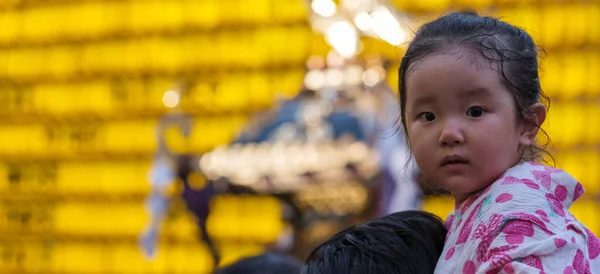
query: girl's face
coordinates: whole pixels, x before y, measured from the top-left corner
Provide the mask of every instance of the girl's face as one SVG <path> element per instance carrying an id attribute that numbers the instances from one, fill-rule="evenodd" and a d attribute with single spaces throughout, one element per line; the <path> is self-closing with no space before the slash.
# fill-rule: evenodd
<path id="1" fill-rule="evenodd" d="M 461 50 L 454 52 L 450 52 L 430 55 L 421 61 L 411 64 L 406 75 L 406 119 L 407 131 L 413 153 L 423 175 L 427 181 L 434 183 L 449 191 L 455 196 L 457 204 L 463 201 L 471 194 L 488 186 L 501 176 L 504 171 L 518 163 L 521 157 L 521 147 L 531 144 L 537 132 L 537 127 L 517 125 L 514 99 L 501 82 L 499 74 L 492 63 Z M 545 109 L 542 117 L 535 117 L 535 122 L 541 124 L 545 115 Z"/>

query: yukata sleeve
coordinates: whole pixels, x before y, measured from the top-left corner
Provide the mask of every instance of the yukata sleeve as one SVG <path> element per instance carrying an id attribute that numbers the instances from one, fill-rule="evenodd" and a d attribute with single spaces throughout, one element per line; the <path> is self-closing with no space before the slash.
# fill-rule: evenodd
<path id="1" fill-rule="evenodd" d="M 550 219 L 540 210 L 534 215 L 522 213 L 503 219 L 495 232 L 488 234 L 475 232 L 475 235 L 483 238 L 477 249 L 477 256 L 481 264 L 475 273 L 559 273 L 585 274 L 590 273 L 590 261 L 586 243 L 588 238 L 584 227 L 576 221 L 571 222 L 565 229 L 558 229 L 550 230 Z"/>

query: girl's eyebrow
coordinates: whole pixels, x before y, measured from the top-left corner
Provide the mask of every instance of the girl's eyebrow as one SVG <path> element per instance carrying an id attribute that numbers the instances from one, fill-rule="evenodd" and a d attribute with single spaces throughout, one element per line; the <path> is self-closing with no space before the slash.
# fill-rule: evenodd
<path id="1" fill-rule="evenodd" d="M 472 98 L 492 97 L 492 93 L 489 89 L 481 87 L 477 87 L 477 88 L 470 89 L 465 91 L 462 96 Z"/>
<path id="2" fill-rule="evenodd" d="M 411 101 L 413 102 L 412 105 L 413 108 L 417 108 L 423 105 L 431 104 L 432 103 L 436 101 L 436 100 L 435 96 L 431 95 L 423 95 L 419 96 L 415 96 L 417 97 L 413 100 Z"/>
<path id="3" fill-rule="evenodd" d="M 492 92 L 488 89 L 481 87 L 475 87 L 477 88 L 468 89 L 464 91 L 460 92 L 460 97 L 475 98 L 486 98 L 492 96 Z M 411 100 L 413 108 L 417 108 L 421 106 L 433 103 L 437 100 L 435 96 L 430 94 L 425 95 L 418 95 L 412 100 Z"/>

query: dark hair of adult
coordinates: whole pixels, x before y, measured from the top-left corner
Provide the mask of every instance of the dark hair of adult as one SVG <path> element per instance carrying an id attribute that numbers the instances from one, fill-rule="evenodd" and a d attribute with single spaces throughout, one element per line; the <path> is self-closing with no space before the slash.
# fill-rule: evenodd
<path id="1" fill-rule="evenodd" d="M 384 274 L 388 273 L 425 274 L 433 273 L 438 260 L 442 252 L 447 231 L 441 219 L 435 215 L 422 211 L 403 211 L 384 216 L 369 222 L 351 227 L 338 233 L 319 246 L 309 256 L 302 270 L 302 274 Z"/>

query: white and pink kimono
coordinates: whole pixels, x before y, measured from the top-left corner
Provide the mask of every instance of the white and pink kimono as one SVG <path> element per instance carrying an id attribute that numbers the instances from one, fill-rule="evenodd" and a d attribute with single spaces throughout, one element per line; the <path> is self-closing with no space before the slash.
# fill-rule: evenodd
<path id="1" fill-rule="evenodd" d="M 501 177 L 481 193 L 474 194 L 458 206 L 446 221 L 448 233 L 443 252 L 438 262 L 435 273 L 571 273 L 575 274 L 600 273 L 600 240 L 573 216 L 567 209 L 584 193 L 583 186 L 567 173 L 561 170 L 530 162 L 523 162 L 505 172 Z"/>

